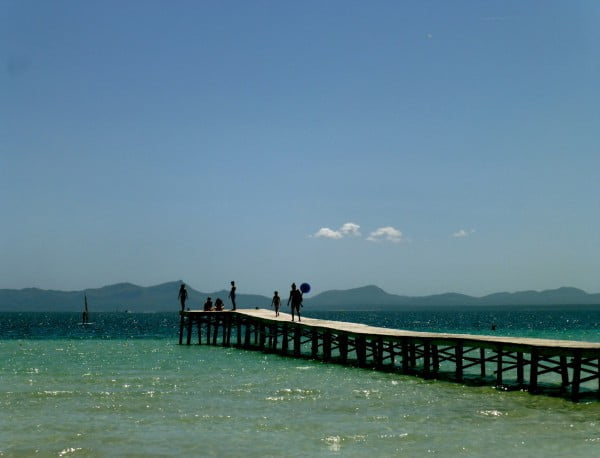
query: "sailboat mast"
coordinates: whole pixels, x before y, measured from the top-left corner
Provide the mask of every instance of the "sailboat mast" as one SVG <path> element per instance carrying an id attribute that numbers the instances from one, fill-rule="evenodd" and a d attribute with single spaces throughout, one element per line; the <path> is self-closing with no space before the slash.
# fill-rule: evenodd
<path id="1" fill-rule="evenodd" d="M 89 313 L 88 308 L 87 296 L 84 292 L 84 302 L 85 306 L 84 311 L 82 315 L 82 320 L 83 324 L 86 324 L 88 321 L 89 316 L 88 318 Z"/>

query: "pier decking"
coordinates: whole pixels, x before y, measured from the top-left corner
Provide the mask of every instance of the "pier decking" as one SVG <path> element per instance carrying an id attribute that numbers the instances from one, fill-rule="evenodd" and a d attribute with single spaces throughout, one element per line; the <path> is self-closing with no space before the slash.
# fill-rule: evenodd
<path id="1" fill-rule="evenodd" d="M 296 357 L 307 357 L 317 360 L 417 375 L 427 378 L 445 378 L 460 382 L 476 380 L 480 383 L 489 382 L 506 389 L 514 388 L 536 393 L 558 392 L 577 401 L 583 394 L 600 396 L 600 343 L 590 342 L 461 334 L 419 332 L 377 327 L 354 323 L 323 320 L 303 317 L 301 322 L 292 322 L 290 314 L 282 313 L 276 318 L 272 310 L 258 309 L 239 309 L 235 311 L 209 312 L 192 310 L 181 313 L 179 344 L 191 345 L 195 328 L 198 344 L 232 346 Z"/>

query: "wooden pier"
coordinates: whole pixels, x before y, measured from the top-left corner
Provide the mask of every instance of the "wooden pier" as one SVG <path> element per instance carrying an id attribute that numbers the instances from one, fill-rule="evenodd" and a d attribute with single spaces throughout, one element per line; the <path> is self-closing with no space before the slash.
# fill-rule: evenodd
<path id="1" fill-rule="evenodd" d="M 600 343 L 591 342 L 460 334 L 418 332 L 369 326 L 361 324 L 305 318 L 300 322 L 291 320 L 291 315 L 282 312 L 277 318 L 272 310 L 258 309 L 240 309 L 236 311 L 208 312 L 192 310 L 181 313 L 179 344 L 192 344 L 194 331 L 198 333 L 194 343 L 237 347 L 295 357 L 304 357 L 322 361 L 417 375 L 427 378 L 442 378 L 462 382 L 491 383 L 502 389 L 520 389 L 535 393 L 557 393 L 578 401 L 583 395 L 600 397 Z"/>

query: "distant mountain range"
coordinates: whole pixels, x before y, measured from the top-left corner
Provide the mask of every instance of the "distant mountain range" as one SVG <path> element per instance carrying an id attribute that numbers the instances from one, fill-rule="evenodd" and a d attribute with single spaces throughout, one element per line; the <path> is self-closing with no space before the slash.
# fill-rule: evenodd
<path id="1" fill-rule="evenodd" d="M 487 306 L 551 306 L 600 305 L 600 294 L 589 294 L 577 288 L 566 287 L 543 291 L 526 291 L 511 293 L 504 292 L 477 297 L 454 293 L 415 297 L 390 294 L 378 287 L 373 285 L 345 290 L 330 290 L 314 296 L 305 295 L 304 304 L 307 310 L 401 310 L 430 307 Z M 0 311 L 79 311 L 83 309 L 85 292 L 91 312 L 108 312 L 121 311 L 142 312 L 175 311 L 180 310 L 177 297 L 180 281 L 176 281 L 148 287 L 143 287 L 127 283 L 123 283 L 82 291 L 61 291 L 32 288 L 20 289 L 0 289 Z M 198 291 L 188 287 L 189 298 L 187 304 L 191 309 L 200 309 L 207 296 L 212 297 L 213 301 L 218 297 L 222 298 L 229 308 L 228 290 L 207 293 Z M 242 308 L 255 307 L 268 308 L 271 302 L 271 297 L 256 295 L 237 294 L 238 307 Z M 284 306 L 287 301 L 287 291 L 282 296 Z"/>
<path id="2" fill-rule="evenodd" d="M 512 293 L 504 292 L 477 297 L 456 293 L 449 293 L 415 297 L 390 294 L 376 286 L 372 285 L 348 290 L 331 290 L 320 294 L 311 299 L 310 304 L 314 303 L 315 308 L 333 310 L 357 310 L 361 309 L 378 310 L 388 310 L 424 307 L 483 306 L 545 306 L 568 305 L 600 305 L 600 294 L 589 294 L 582 290 L 570 287 L 562 287 L 557 289 L 541 291 L 525 291 Z"/>

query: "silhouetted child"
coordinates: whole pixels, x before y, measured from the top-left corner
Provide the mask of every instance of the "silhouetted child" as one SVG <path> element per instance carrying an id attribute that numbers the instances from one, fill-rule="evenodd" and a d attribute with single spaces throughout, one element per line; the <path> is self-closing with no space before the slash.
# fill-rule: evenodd
<path id="1" fill-rule="evenodd" d="M 223 311 L 224 309 L 224 305 L 223 301 L 219 298 L 217 298 L 215 302 L 215 307 L 217 311 Z"/>
<path id="2" fill-rule="evenodd" d="M 208 297 L 204 304 L 204 311 L 212 311 L 213 309 L 213 304 L 211 298 L 212 297 Z"/>
<path id="3" fill-rule="evenodd" d="M 275 309 L 276 317 L 279 316 L 280 302 L 281 302 L 280 297 L 278 294 L 278 291 L 274 291 L 274 294 L 271 305 Z"/>

